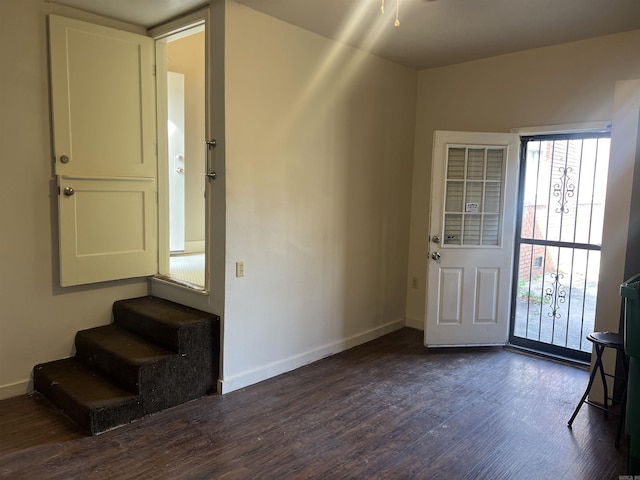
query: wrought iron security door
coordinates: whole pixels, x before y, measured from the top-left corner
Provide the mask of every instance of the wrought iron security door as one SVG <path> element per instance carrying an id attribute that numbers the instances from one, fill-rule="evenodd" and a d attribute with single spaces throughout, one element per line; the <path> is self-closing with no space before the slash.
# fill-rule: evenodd
<path id="1" fill-rule="evenodd" d="M 593 330 L 594 325 L 609 154 L 609 133 L 522 137 L 522 162 L 519 198 L 519 212 L 516 239 L 511 331 L 509 340 L 514 344 L 580 360 L 588 360 L 592 345 L 584 337 Z"/>

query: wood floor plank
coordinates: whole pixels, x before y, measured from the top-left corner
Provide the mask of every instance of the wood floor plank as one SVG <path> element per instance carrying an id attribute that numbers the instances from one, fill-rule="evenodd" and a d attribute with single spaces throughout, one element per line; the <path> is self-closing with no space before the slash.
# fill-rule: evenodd
<path id="1" fill-rule="evenodd" d="M 176 407 L 95 437 L 85 437 L 76 425 L 36 394 L 0 401 L 0 478 L 21 479 L 273 479 L 513 479 L 616 479 L 625 473 L 625 449 L 614 449 L 616 418 L 605 420 L 599 410 L 584 406 L 571 429 L 565 425 L 589 378 L 585 370 L 501 348 L 427 349 L 422 345 L 422 332 L 407 328 L 280 376 L 222 396 L 211 396 Z"/>

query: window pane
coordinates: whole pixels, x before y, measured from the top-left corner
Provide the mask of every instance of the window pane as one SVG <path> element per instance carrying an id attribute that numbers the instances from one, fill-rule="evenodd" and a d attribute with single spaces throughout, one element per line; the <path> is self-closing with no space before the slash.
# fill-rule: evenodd
<path id="1" fill-rule="evenodd" d="M 464 234 L 463 245 L 480 245 L 480 233 L 481 215 L 465 215 L 464 220 Z"/>
<path id="2" fill-rule="evenodd" d="M 465 200 L 467 208 L 464 208 L 466 212 L 482 212 L 482 204 L 483 182 L 467 182 L 466 195 Z M 469 204 L 478 204 L 476 205 L 471 205 Z"/>
<path id="3" fill-rule="evenodd" d="M 465 155 L 465 148 L 449 148 L 448 153 L 447 179 L 464 179 Z"/>
<path id="4" fill-rule="evenodd" d="M 503 174 L 504 155 L 505 153 L 504 149 L 487 149 L 487 159 L 486 180 L 502 180 Z"/>
<path id="5" fill-rule="evenodd" d="M 448 181 L 447 184 L 446 200 L 445 205 L 445 211 L 450 212 L 462 212 L 463 198 L 463 187 L 464 183 L 457 181 Z"/>
<path id="6" fill-rule="evenodd" d="M 474 149 L 470 148 L 468 151 L 467 178 L 468 179 L 480 180 L 484 179 L 484 163 L 485 149 Z"/>
<path id="7" fill-rule="evenodd" d="M 500 213 L 501 195 L 501 183 L 495 182 L 486 182 L 485 187 L 484 212 L 496 213 Z"/>
<path id="8" fill-rule="evenodd" d="M 482 245 L 499 245 L 499 215 L 485 215 L 483 220 L 482 231 Z"/>
<path id="9" fill-rule="evenodd" d="M 462 214 L 445 214 L 444 238 L 443 243 L 453 245 L 460 245 L 461 241 L 462 221 Z"/>

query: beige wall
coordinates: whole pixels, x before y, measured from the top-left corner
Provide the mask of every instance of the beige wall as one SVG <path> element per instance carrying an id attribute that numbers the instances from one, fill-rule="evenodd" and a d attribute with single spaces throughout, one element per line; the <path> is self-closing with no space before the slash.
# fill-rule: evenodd
<path id="1" fill-rule="evenodd" d="M 0 266 L 0 398 L 28 392 L 32 368 L 37 363 L 69 356 L 72 352 L 74 336 L 77 330 L 109 323 L 111 303 L 118 299 L 147 294 L 147 284 L 143 279 L 74 288 L 59 288 L 57 236 L 53 206 L 57 201 L 57 195 L 52 190 L 52 179 L 47 62 L 46 14 L 50 12 L 92 21 L 95 17 L 37 0 L 1 0 L 0 5 L 0 159 L 3 168 L 0 177 Z M 118 22 L 107 22 L 107 26 L 136 30 Z"/>
<path id="2" fill-rule="evenodd" d="M 511 128 L 596 121 L 610 121 L 612 117 L 615 82 L 640 77 L 640 30 L 588 40 L 532 50 L 446 67 L 419 71 L 415 150 L 413 178 L 410 247 L 408 277 L 418 277 L 418 288 L 409 288 L 407 295 L 407 323 L 420 328 L 424 323 L 425 308 L 426 256 L 428 249 L 428 217 L 432 138 L 435 129 L 446 130 L 508 132 Z"/>
<path id="3" fill-rule="evenodd" d="M 205 200 L 204 196 L 205 182 L 204 148 L 205 134 L 205 72 L 204 68 L 205 52 L 205 36 L 204 31 L 196 34 L 167 43 L 168 70 L 184 74 L 185 90 L 185 242 L 198 242 L 203 243 L 205 239 Z"/>
<path id="4" fill-rule="evenodd" d="M 404 321 L 416 78 L 416 72 L 328 40 L 229 1 L 226 22 L 226 108 L 227 270 L 224 328 L 224 390 L 232 389 L 298 366 L 403 325 Z M 235 278 L 235 261 L 245 261 L 245 277 Z"/>

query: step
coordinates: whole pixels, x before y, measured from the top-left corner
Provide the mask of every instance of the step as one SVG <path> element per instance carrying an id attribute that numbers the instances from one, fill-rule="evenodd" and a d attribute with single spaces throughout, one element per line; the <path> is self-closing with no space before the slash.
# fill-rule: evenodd
<path id="1" fill-rule="evenodd" d="M 76 334 L 76 357 L 38 365 L 34 369 L 34 388 L 62 409 L 73 419 L 93 435 L 153 413 L 198 398 L 215 391 L 219 370 L 220 338 L 220 320 L 218 316 L 154 297 L 142 297 L 115 302 L 113 309 L 114 324 L 81 331 Z"/>
<path id="2" fill-rule="evenodd" d="M 122 389 L 83 365 L 76 358 L 68 358 L 38 365 L 34 369 L 34 388 L 60 408 L 83 428 L 94 435 L 127 423 L 144 416 L 145 412 L 140 396 Z"/>
<path id="3" fill-rule="evenodd" d="M 87 366 L 98 371 L 114 382 L 133 392 L 142 394 L 154 392 L 162 388 L 163 382 L 172 377 L 172 372 L 176 370 L 181 359 L 177 354 L 159 346 L 146 341 L 140 337 L 128 331 L 111 324 L 106 326 L 79 331 L 76 335 L 75 341 L 77 358 Z"/>
<path id="4" fill-rule="evenodd" d="M 185 353 L 186 345 L 189 341 L 189 337 L 202 338 L 202 333 L 211 337 L 211 325 L 217 316 L 155 297 L 147 296 L 131 299 L 116 301 L 113 306 L 113 315 L 115 324 L 167 349 L 181 353 Z M 192 332 L 201 328 L 206 332 L 198 333 Z"/>

